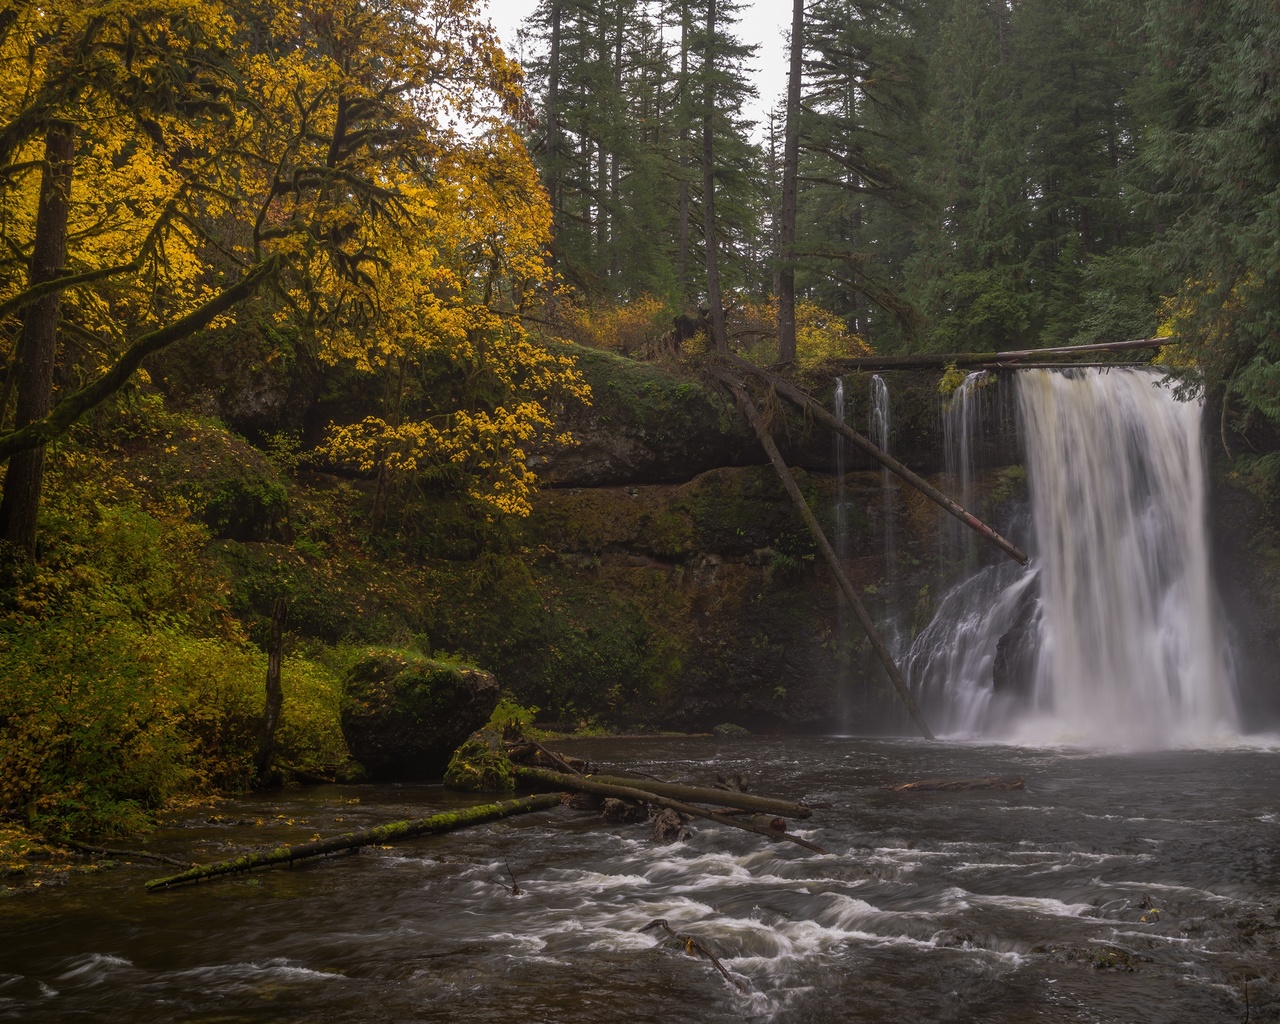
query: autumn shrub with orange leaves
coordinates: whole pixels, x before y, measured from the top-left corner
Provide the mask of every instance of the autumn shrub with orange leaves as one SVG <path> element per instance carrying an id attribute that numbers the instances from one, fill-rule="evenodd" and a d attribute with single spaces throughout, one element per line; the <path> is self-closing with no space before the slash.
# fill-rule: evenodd
<path id="1" fill-rule="evenodd" d="M 652 295 L 646 294 L 632 300 L 621 302 L 593 302 L 569 296 L 559 302 L 557 332 L 569 340 L 585 346 L 619 352 L 624 355 L 646 356 L 656 352 L 661 339 L 672 329 L 673 311 L 668 303 Z"/>

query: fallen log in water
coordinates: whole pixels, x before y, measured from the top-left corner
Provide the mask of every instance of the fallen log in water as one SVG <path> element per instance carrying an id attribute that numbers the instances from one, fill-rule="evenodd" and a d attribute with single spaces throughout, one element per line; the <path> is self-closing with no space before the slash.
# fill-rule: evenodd
<path id="1" fill-rule="evenodd" d="M 516 778 L 530 785 L 551 786 L 655 805 L 777 840 L 786 840 L 818 853 L 826 854 L 826 850 L 814 843 L 775 829 L 710 811 L 657 793 L 648 788 L 617 784 L 621 780 L 601 781 L 595 776 L 565 776 L 545 770 L 515 766 Z M 698 791 L 717 794 L 717 803 L 724 805 L 727 794 L 722 791 Z M 695 791 L 697 787 L 675 787 Z"/>
<path id="2" fill-rule="evenodd" d="M 974 790 L 1020 790 L 1025 788 L 1025 780 L 1019 777 L 1001 777 L 989 776 L 981 778 L 938 778 L 921 780 L 886 786 L 889 791 L 901 792 L 969 791 Z"/>
<path id="3" fill-rule="evenodd" d="M 444 833 L 515 815 L 549 809 L 561 804 L 562 794 L 537 795 L 441 813 L 425 818 L 391 822 L 368 829 L 238 857 L 206 865 L 198 865 L 178 874 L 146 882 L 146 890 L 153 891 L 278 864 L 291 864 L 296 861 L 339 852 L 355 850 L 365 846 L 385 844 L 423 835 Z"/>
<path id="4" fill-rule="evenodd" d="M 658 781 L 593 774 L 585 777 L 593 782 L 639 790 L 670 798 L 781 816 L 794 819 L 803 819 L 812 816 L 812 809 L 805 804 L 741 792 Z M 562 781 L 563 777 L 553 772 L 542 771 L 537 780 L 544 783 L 553 779 Z M 519 779 L 525 771 L 539 771 L 516 766 L 516 775 Z M 563 788 L 573 788 L 564 781 Z"/>

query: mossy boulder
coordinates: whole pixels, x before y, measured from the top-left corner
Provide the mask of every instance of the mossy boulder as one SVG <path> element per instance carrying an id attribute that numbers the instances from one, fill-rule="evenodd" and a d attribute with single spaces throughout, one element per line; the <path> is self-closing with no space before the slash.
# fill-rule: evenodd
<path id="1" fill-rule="evenodd" d="M 474 733 L 455 751 L 445 772 L 444 781 L 448 788 L 471 792 L 494 793 L 509 793 L 514 791 L 515 783 L 512 762 L 505 749 L 502 736 L 494 729 L 484 729 Z"/>
<path id="2" fill-rule="evenodd" d="M 422 780 L 440 777 L 457 747 L 487 721 L 499 701 L 499 687 L 493 676 L 481 670 L 395 650 L 373 650 L 357 661 L 347 676 L 341 714 L 342 730 L 351 754 L 376 781 Z"/>

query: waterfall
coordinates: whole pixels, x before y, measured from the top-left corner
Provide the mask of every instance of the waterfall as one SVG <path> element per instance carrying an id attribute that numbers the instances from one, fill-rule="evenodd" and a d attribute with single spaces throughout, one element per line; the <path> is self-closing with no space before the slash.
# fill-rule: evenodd
<path id="1" fill-rule="evenodd" d="M 898 618 L 899 606 L 895 511 L 896 493 L 896 482 L 891 470 L 882 467 L 880 522 L 883 544 L 885 583 L 884 587 L 885 611 L 883 626 L 886 642 L 895 654 L 899 653 L 901 639 Z M 891 416 L 889 391 L 886 382 L 878 375 L 873 375 L 870 381 L 868 415 L 868 438 L 883 452 L 890 453 Z"/>
<path id="2" fill-rule="evenodd" d="M 836 674 L 835 683 L 841 731 L 847 733 L 856 729 L 865 713 L 865 688 L 863 692 L 862 715 L 856 714 L 850 682 L 851 676 L 852 641 L 849 612 L 843 597 L 836 593 L 836 626 L 834 644 Z M 833 452 L 836 471 L 836 482 L 833 513 L 834 528 L 833 547 L 841 565 L 847 564 L 849 543 L 846 485 L 846 440 L 842 433 L 834 431 Z M 833 413 L 838 423 L 845 424 L 845 395 L 843 378 L 836 377 L 834 383 Z"/>
<path id="3" fill-rule="evenodd" d="M 1193 744 L 1235 729 L 1236 707 L 1210 574 L 1200 403 L 1176 401 L 1153 370 L 1022 371 L 1017 376 L 1017 398 L 1031 497 L 1033 563 L 1029 572 L 998 564 L 979 569 L 949 593 L 907 657 L 907 671 L 941 730 L 1035 742 L 1063 741 L 1128 749 Z"/>

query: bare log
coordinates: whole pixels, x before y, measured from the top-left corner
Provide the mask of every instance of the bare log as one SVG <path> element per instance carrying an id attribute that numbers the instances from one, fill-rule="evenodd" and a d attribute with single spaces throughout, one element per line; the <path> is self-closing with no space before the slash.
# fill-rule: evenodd
<path id="1" fill-rule="evenodd" d="M 902 369 L 943 368 L 952 365 L 959 367 L 972 367 L 986 364 L 1005 363 L 1111 352 L 1126 352 L 1135 350 L 1160 348 L 1169 343 L 1168 338 L 1149 338 L 1116 342 L 1048 348 L 977 353 L 918 354 L 894 356 L 875 356 L 855 357 L 838 360 L 833 364 L 842 369 L 868 371 Z"/>
<path id="2" fill-rule="evenodd" d="M 727 384 L 756 432 L 778 475 L 823 555 L 904 705 L 924 737 L 931 740 L 935 738 L 912 695 L 892 655 L 844 571 L 839 559 L 813 513 L 806 502 L 744 386 L 727 374 L 720 374 L 720 378 Z"/>
<path id="3" fill-rule="evenodd" d="M 722 807 L 728 807 L 798 819 L 809 818 L 813 811 L 806 804 L 723 789 L 693 786 L 673 783 L 594 774 L 586 777 L 595 782 L 644 791 L 671 798 Z M 543 773 L 551 778 L 561 778 L 553 773 Z M 517 778 L 522 769 L 517 765 Z"/>
<path id="4" fill-rule="evenodd" d="M 956 502 L 934 487 L 903 464 L 886 453 L 864 436 L 840 421 L 807 393 L 781 377 L 735 357 L 732 360 L 734 365 L 757 376 L 781 395 L 799 406 L 815 418 L 851 441 L 858 447 L 980 535 L 998 547 L 1021 565 L 1028 565 L 1029 556 Z M 727 374 L 717 374 L 720 378 L 732 387 L 735 382 Z"/>
<path id="5" fill-rule="evenodd" d="M 264 852 L 252 853 L 207 865 L 199 865 L 179 874 L 146 882 L 146 890 L 153 891 L 230 874 L 237 874 L 257 868 L 293 862 L 340 852 L 356 850 L 365 846 L 390 843 L 427 834 L 440 834 L 516 815 L 548 809 L 560 805 L 563 796 L 557 793 L 537 795 L 438 814 L 425 818 L 391 822 L 368 829 Z"/>
<path id="6" fill-rule="evenodd" d="M 921 780 L 886 786 L 886 789 L 897 792 L 924 792 L 994 790 L 1020 790 L 1025 788 L 1025 780 L 1019 777 L 1001 777 L 989 776 L 981 778 L 938 778 Z"/>
<path id="7" fill-rule="evenodd" d="M 515 766 L 516 778 L 529 784 L 565 788 L 621 799 L 647 803 L 777 840 L 786 840 L 818 853 L 825 854 L 825 849 L 804 839 L 773 829 L 717 813 L 643 789 L 597 781 L 595 777 L 565 776 L 543 770 Z"/>

